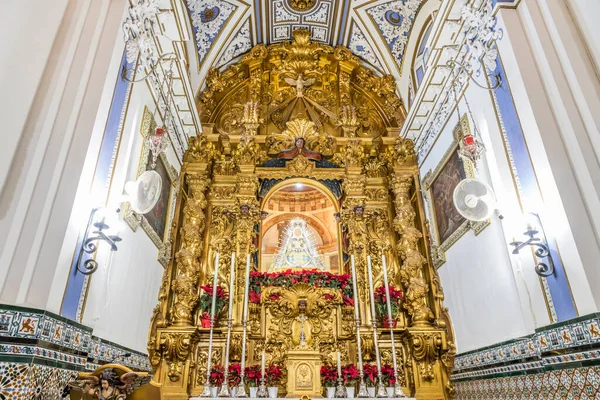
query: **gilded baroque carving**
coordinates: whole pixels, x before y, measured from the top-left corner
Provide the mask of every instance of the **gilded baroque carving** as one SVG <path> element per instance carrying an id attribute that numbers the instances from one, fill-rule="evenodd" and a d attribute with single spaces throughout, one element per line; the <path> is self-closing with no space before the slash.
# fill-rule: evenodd
<path id="1" fill-rule="evenodd" d="M 411 190 L 414 179 L 412 175 L 394 175 L 392 185 L 395 196 L 396 217 L 394 221 L 394 228 L 399 234 L 398 252 L 402 261 L 400 276 L 403 285 L 406 289 L 404 305 L 412 319 L 413 325 L 427 325 L 433 317 L 428 301 L 429 286 L 424 275 L 423 266 L 427 261 L 420 251 L 418 244 L 423 235 L 415 226 L 416 213 L 411 202 Z"/>
<path id="2" fill-rule="evenodd" d="M 202 252 L 202 236 L 205 226 L 205 217 L 204 210 L 207 204 L 205 193 L 210 181 L 206 174 L 187 174 L 186 178 L 188 189 L 188 198 L 183 209 L 183 222 L 180 234 L 181 246 L 175 257 L 176 263 L 176 276 L 172 284 L 172 289 L 175 295 L 175 300 L 171 310 L 173 323 L 179 325 L 191 325 L 193 312 L 198 298 L 197 284 L 200 273 L 200 267 L 199 258 Z"/>
<path id="3" fill-rule="evenodd" d="M 160 337 L 160 346 L 166 362 L 168 366 L 168 376 L 171 381 L 175 382 L 179 380 L 181 376 L 183 364 L 187 361 L 195 339 L 193 335 L 194 334 L 177 332 L 178 333 L 162 333 Z"/>

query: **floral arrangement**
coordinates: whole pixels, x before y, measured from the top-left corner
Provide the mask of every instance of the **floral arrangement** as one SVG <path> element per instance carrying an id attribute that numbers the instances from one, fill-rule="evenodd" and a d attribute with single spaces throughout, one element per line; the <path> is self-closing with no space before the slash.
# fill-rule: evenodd
<path id="1" fill-rule="evenodd" d="M 261 367 L 258 365 L 254 365 L 245 368 L 245 373 L 246 383 L 247 383 L 249 387 L 258 387 L 261 377 L 262 379 Z"/>
<path id="2" fill-rule="evenodd" d="M 322 387 L 335 387 L 337 383 L 337 368 L 332 365 L 322 365 L 320 371 Z"/>
<path id="3" fill-rule="evenodd" d="M 358 368 L 353 364 L 348 364 L 343 366 L 342 367 L 342 377 L 346 386 L 350 386 L 355 384 L 359 381 L 360 377 L 360 374 Z"/>
<path id="4" fill-rule="evenodd" d="M 376 311 L 380 319 L 382 319 L 386 327 L 389 327 L 388 319 L 387 316 L 388 316 L 387 303 L 385 286 L 383 285 L 376 289 L 374 294 L 375 300 Z M 392 314 L 392 318 L 395 319 L 400 308 L 401 302 L 404 299 L 402 290 L 401 290 L 389 285 L 390 303 Z"/>
<path id="5" fill-rule="evenodd" d="M 224 367 L 222 366 L 216 365 L 211 368 L 209 383 L 213 386 L 219 387 L 223 384 L 224 380 Z"/>
<path id="6" fill-rule="evenodd" d="M 238 362 L 234 364 L 230 364 L 228 368 L 228 384 L 230 387 L 237 386 L 240 384 L 241 380 L 241 366 Z"/>
<path id="7" fill-rule="evenodd" d="M 280 365 L 273 364 L 268 366 L 265 370 L 265 377 L 267 386 L 272 387 L 277 386 L 280 384 L 282 376 L 282 369 Z"/>
<path id="8" fill-rule="evenodd" d="M 305 283 L 316 287 L 338 289 L 342 291 L 342 298 L 346 306 L 353 306 L 354 302 L 352 298 L 353 294 L 351 276 L 347 274 L 334 274 L 317 270 L 307 270 L 299 271 L 288 270 L 276 273 L 252 272 L 250 275 L 249 292 L 249 302 L 254 303 L 260 303 L 261 297 L 261 287 L 281 287 L 288 288 L 297 283 Z"/>
<path id="9" fill-rule="evenodd" d="M 368 364 L 364 364 L 363 367 L 363 374 L 365 381 L 366 385 L 371 387 L 375 386 L 375 384 L 377 380 L 378 374 L 378 370 L 376 365 Z"/>
<path id="10" fill-rule="evenodd" d="M 200 287 L 204 292 L 199 298 L 199 307 L 202 312 L 209 314 L 211 310 L 212 305 L 213 289 L 213 285 L 205 285 Z M 225 305 L 228 299 L 228 295 L 221 286 L 217 286 L 216 299 L 216 307 L 215 312 L 217 316 Z"/>
<path id="11" fill-rule="evenodd" d="M 393 367 L 389 365 L 383 365 L 381 368 L 382 377 L 383 383 L 386 387 L 390 387 L 394 385 L 396 381 L 395 374 Z"/>

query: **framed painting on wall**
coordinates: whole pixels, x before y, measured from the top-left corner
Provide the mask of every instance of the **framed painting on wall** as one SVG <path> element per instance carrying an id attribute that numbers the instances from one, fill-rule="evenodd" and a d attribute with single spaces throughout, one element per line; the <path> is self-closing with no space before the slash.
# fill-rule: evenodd
<path id="1" fill-rule="evenodd" d="M 140 225 L 159 250 L 158 260 L 165 268 L 170 258 L 170 232 L 169 227 L 173 218 L 178 184 L 178 172 L 168 161 L 163 152 L 157 159 L 154 170 L 160 175 L 162 181 L 160 198 L 155 206 L 147 213 L 142 215 L 135 213 L 127 203 L 124 209 L 124 219 L 134 232 Z M 153 114 L 145 107 L 140 130 L 142 137 L 142 149 L 137 171 L 136 179 L 144 172 L 152 169 L 152 156 L 149 148 L 145 142 L 146 136 L 156 128 Z"/>
<path id="2" fill-rule="evenodd" d="M 469 221 L 460 214 L 454 205 L 453 198 L 454 190 L 461 180 L 475 177 L 475 172 L 471 161 L 459 156 L 459 145 L 465 133 L 470 131 L 468 118 L 465 114 L 453 130 L 453 140 L 450 146 L 434 170 L 430 170 L 423 179 L 423 184 L 425 191 L 425 203 L 427 210 L 432 240 L 432 247 L 431 251 L 434 266 L 437 268 L 445 262 L 445 252 L 469 230 L 473 230 L 477 236 L 490 222 L 489 220 L 480 222 Z"/>

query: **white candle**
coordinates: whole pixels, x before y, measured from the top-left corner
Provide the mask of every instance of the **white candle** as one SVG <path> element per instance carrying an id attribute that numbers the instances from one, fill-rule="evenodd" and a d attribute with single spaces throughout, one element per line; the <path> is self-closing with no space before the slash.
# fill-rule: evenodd
<path id="1" fill-rule="evenodd" d="M 387 272 L 386 260 L 385 255 L 382 255 L 382 266 L 384 278 L 384 284 L 386 296 L 386 301 L 388 314 L 388 318 L 390 321 L 390 330 L 392 327 L 392 313 L 390 297 L 389 285 L 388 281 Z"/>
<path id="2" fill-rule="evenodd" d="M 373 325 L 375 325 L 376 321 L 375 303 L 374 294 L 373 282 L 372 275 L 372 270 L 371 259 L 370 254 L 367 258 L 368 274 L 369 286 L 372 320 Z M 379 350 L 376 346 L 376 360 L 378 371 L 382 371 L 381 370 Z"/>
<path id="3" fill-rule="evenodd" d="M 354 308 L 355 312 L 355 319 L 358 320 L 359 318 L 358 298 L 357 289 L 357 281 L 355 264 L 355 260 L 354 255 L 351 255 L 351 264 L 353 283 Z"/>
<path id="4" fill-rule="evenodd" d="M 230 280 L 229 297 L 229 303 L 228 320 L 232 320 L 233 303 L 234 295 L 235 273 L 235 251 L 231 256 Z"/>
<path id="5" fill-rule="evenodd" d="M 246 262 L 245 281 L 245 296 L 243 310 L 243 320 L 247 321 L 248 308 L 249 294 L 249 287 L 250 265 L 250 254 L 247 254 Z"/>
<path id="6" fill-rule="evenodd" d="M 264 378 L 265 378 L 265 351 L 263 348 L 261 355 L 261 377 Z"/>
<path id="7" fill-rule="evenodd" d="M 340 353 L 341 352 L 337 351 L 337 370 L 338 378 L 342 378 L 341 364 L 341 360 Z"/>
<path id="8" fill-rule="evenodd" d="M 216 301 L 217 291 L 218 279 L 219 257 L 220 257 L 219 253 L 216 253 L 215 264 L 213 283 L 213 293 L 211 309 L 211 317 L 214 320 L 216 309 Z"/>

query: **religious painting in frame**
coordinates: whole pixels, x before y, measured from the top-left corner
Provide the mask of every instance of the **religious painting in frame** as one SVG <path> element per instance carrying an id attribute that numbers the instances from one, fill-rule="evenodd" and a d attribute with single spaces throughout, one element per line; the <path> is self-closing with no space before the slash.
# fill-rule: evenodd
<path id="1" fill-rule="evenodd" d="M 147 213 L 142 215 L 138 214 L 132 210 L 128 203 L 125 207 L 124 212 L 124 219 L 134 232 L 140 225 L 159 250 L 158 260 L 165 268 L 170 258 L 170 226 L 173 218 L 178 184 L 178 172 L 168 161 L 165 155 L 161 154 L 158 158 L 154 170 L 160 175 L 162 180 L 161 193 L 159 200 L 153 209 Z M 156 124 L 153 114 L 145 107 L 140 130 L 143 140 L 141 155 L 136 176 L 136 179 L 144 172 L 151 169 L 152 158 L 150 150 L 145 143 L 146 136 L 156 128 Z"/>
<path id="2" fill-rule="evenodd" d="M 462 216 L 455 207 L 453 201 L 454 190 L 460 181 L 466 178 L 475 178 L 475 172 L 471 160 L 462 158 L 459 153 L 459 145 L 465 133 L 470 131 L 468 116 L 464 115 L 453 131 L 453 140 L 450 146 L 434 170 L 427 173 L 423 179 L 423 184 L 425 191 L 425 203 L 427 211 L 432 242 L 432 260 L 435 267 L 440 267 L 445 261 L 445 252 L 469 230 L 473 230 L 477 236 L 490 222 L 489 220 L 480 222 L 469 221 Z"/>

